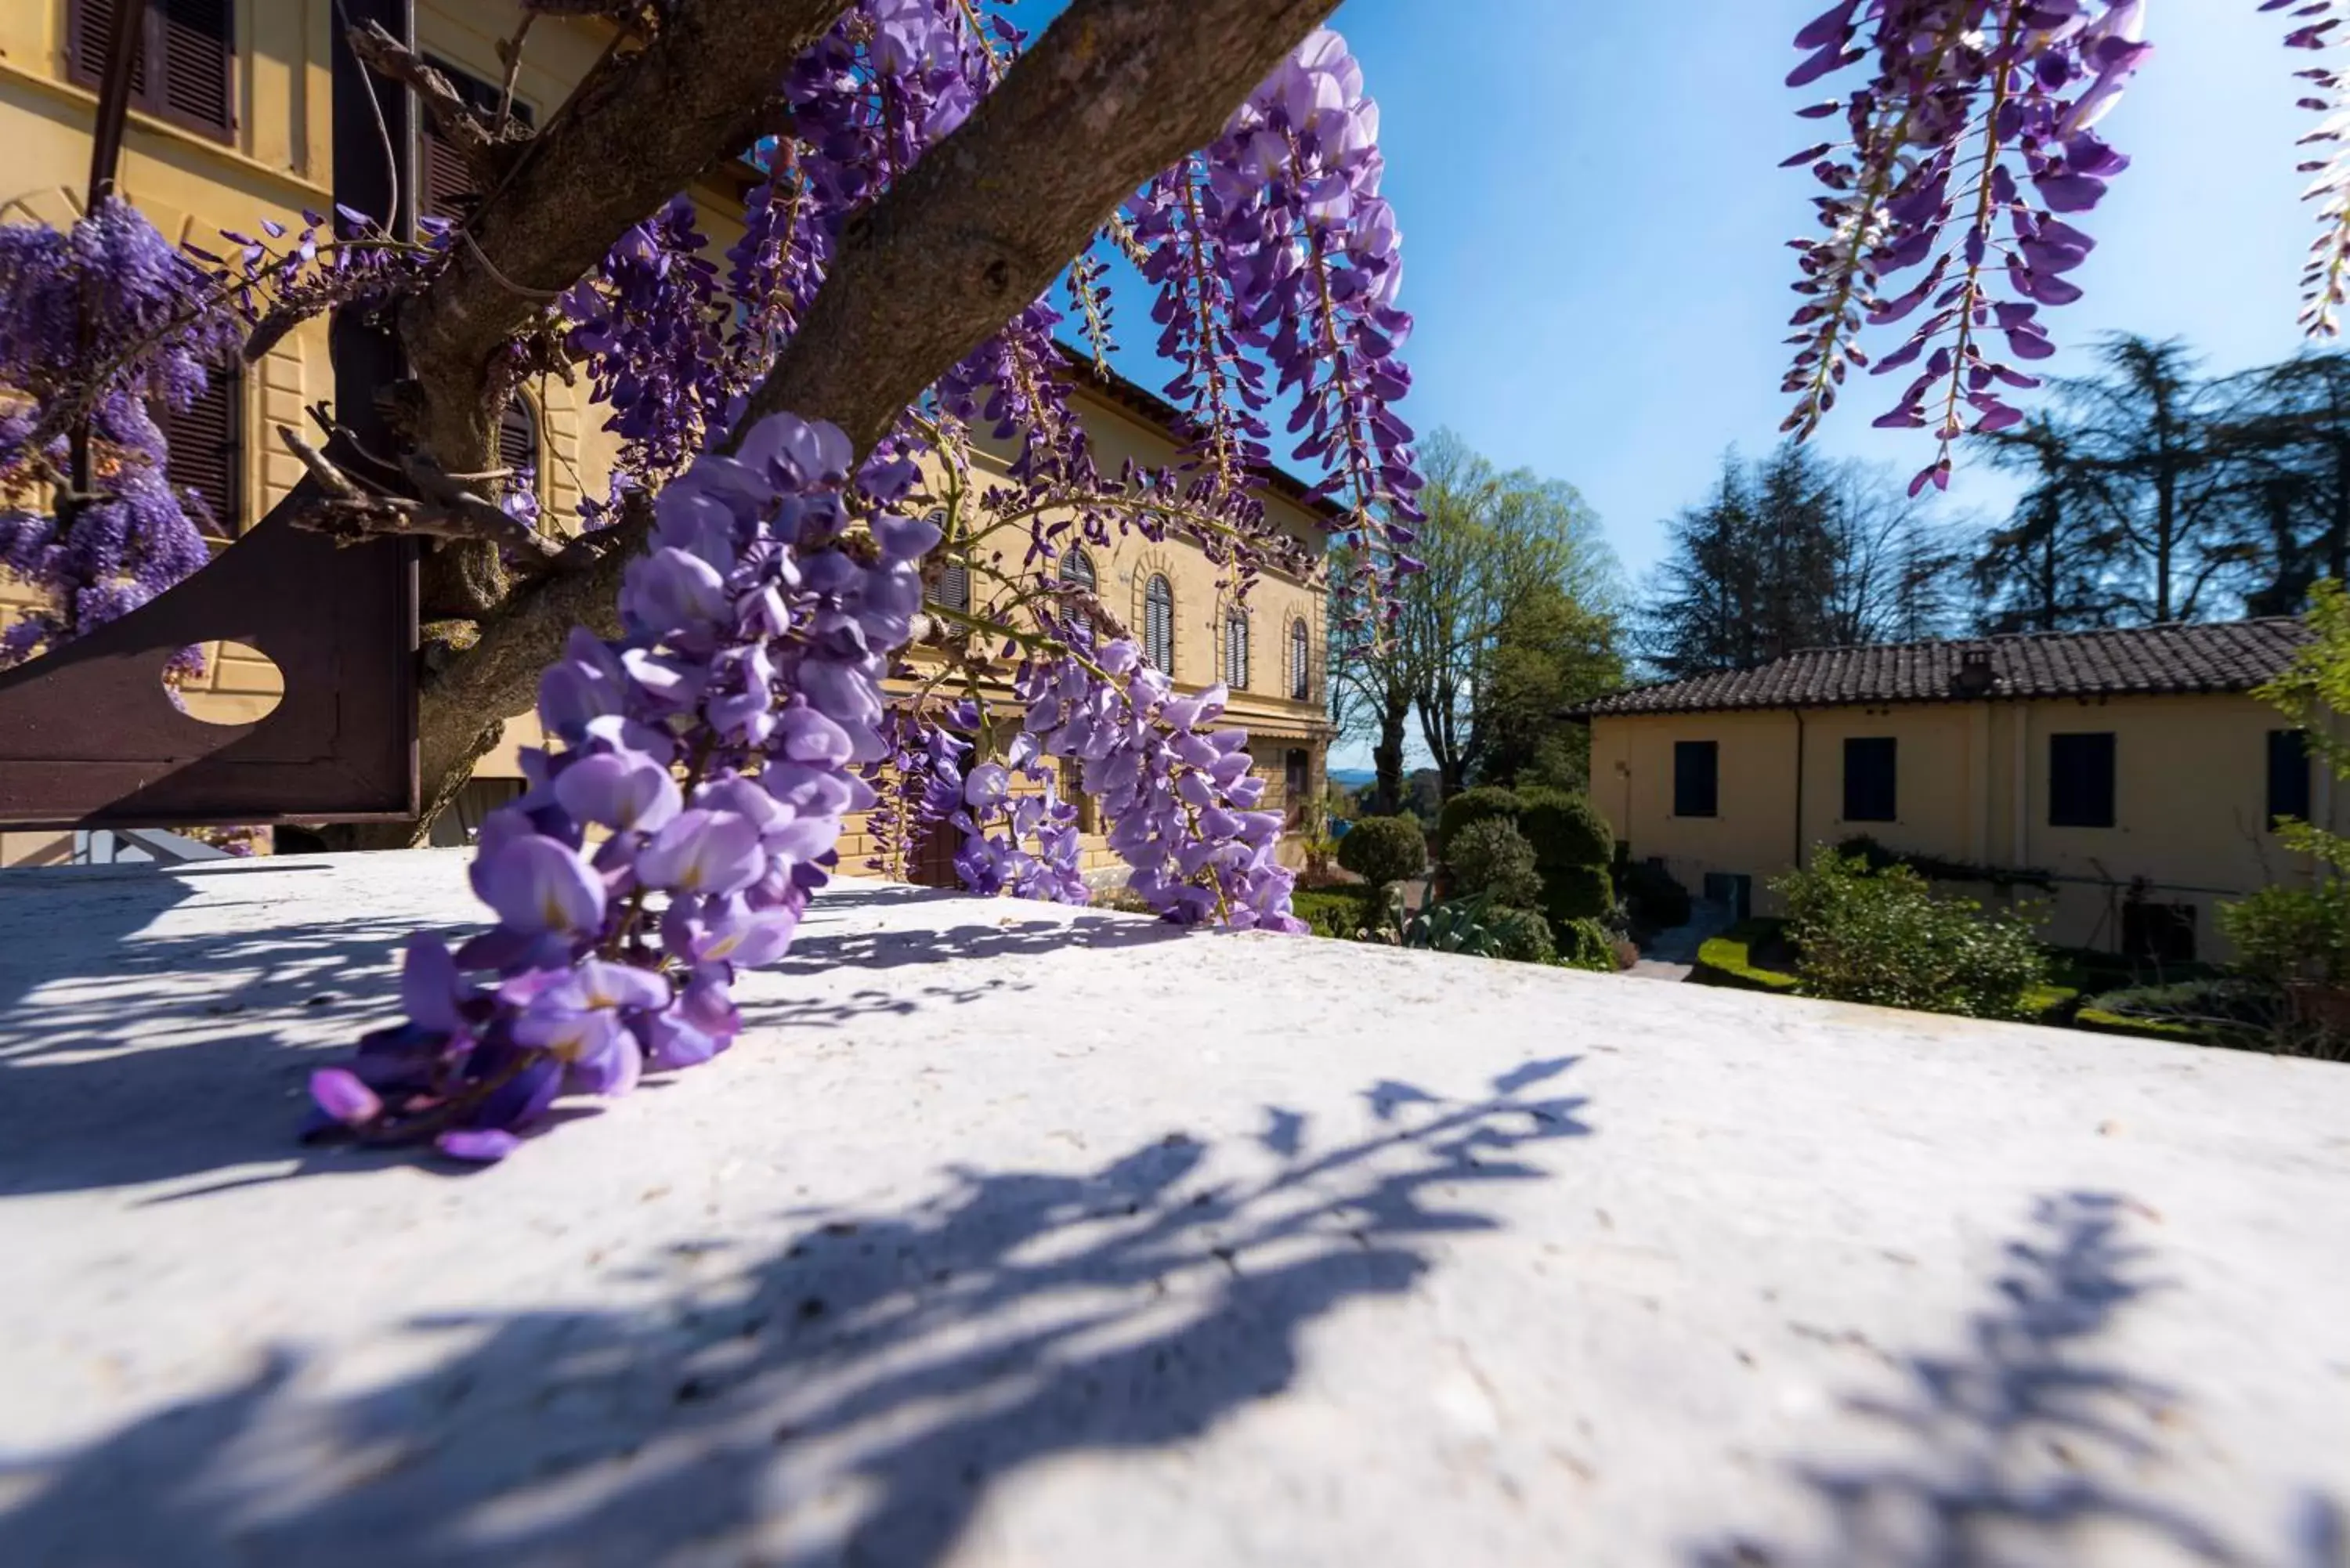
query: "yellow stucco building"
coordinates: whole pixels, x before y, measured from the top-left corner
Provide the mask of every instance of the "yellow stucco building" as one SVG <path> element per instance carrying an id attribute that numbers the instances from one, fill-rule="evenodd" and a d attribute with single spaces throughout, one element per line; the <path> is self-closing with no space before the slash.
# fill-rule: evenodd
<path id="1" fill-rule="evenodd" d="M 2272 828 L 2280 815 L 2342 826 L 2345 803 L 2282 716 L 2247 693 L 2282 670 L 2307 635 L 2298 620 L 2272 619 L 1806 651 L 1757 668 L 1650 686 L 1601 700 L 1580 711 L 1592 728 L 1590 794 L 1635 859 L 1658 859 L 1692 891 L 1756 914 L 1775 912 L 1766 884 L 1825 845 L 1865 835 L 1897 851 L 1989 869 L 2045 872 L 2049 885 L 1968 890 L 2043 904 L 2048 941 L 2167 957 L 2225 958 L 2212 907 L 2272 883 L 2311 876 L 2309 863 L 2286 852 Z"/>
<path id="2" fill-rule="evenodd" d="M 171 239 L 213 244 L 222 229 L 250 229 L 265 218 L 298 227 L 303 211 L 328 212 L 333 201 L 335 0 L 148 0 L 147 47 L 135 85 L 117 188 Z M 1240 607 L 1221 590 L 1218 568 L 1193 545 L 1124 536 L 1066 569 L 1092 574 L 1098 592 L 1165 656 L 1180 686 L 1232 685 L 1232 721 L 1248 727 L 1268 804 L 1295 810 L 1320 797 L 1330 728 L 1324 701 L 1322 591 L 1318 579 L 1267 576 Z M 106 22 L 120 0 L 14 0 L 0 11 L 0 222 L 70 224 L 86 191 Z M 278 423 L 303 428 L 305 405 L 334 395 L 325 323 L 310 321 L 241 373 L 223 373 L 203 402 L 171 423 L 172 478 L 199 491 L 222 523 L 220 546 L 255 522 L 300 479 L 300 465 L 267 433 Z M 585 388 L 546 377 L 524 390 L 503 432 L 506 461 L 532 465 L 546 517 L 567 524 L 583 493 L 603 493 L 616 444 Z M 494 95 L 503 73 L 495 46 L 519 19 L 512 0 L 416 0 L 404 18 L 420 50 L 471 93 Z M 1076 400 L 1105 473 L 1128 458 L 1154 468 L 1177 461 L 1174 410 L 1130 382 L 1076 368 Z M 543 15 L 533 28 L 514 86 L 517 114 L 542 123 L 606 47 L 601 23 Z M 193 714 L 221 723 L 246 723 L 266 714 L 283 686 L 277 670 L 252 649 L 212 645 L 203 680 L 182 695 Z M 435 831 L 436 842 L 461 842 L 468 827 L 519 784 L 515 749 L 538 738 L 524 715 Z M 453 213 L 463 170 L 421 124 L 400 150 L 404 186 L 423 212 Z M 743 182 L 738 174 L 694 190 L 714 254 L 735 236 Z M 1277 525 L 1319 541 L 1318 508 L 1295 483 L 1276 477 L 1263 496 Z M 0 834 L 0 864 L 60 858 L 70 841 L 52 834 Z M 29 591 L 0 573 L 0 618 Z M 842 850 L 853 867 L 867 846 L 854 831 Z M 1107 863 L 1096 836 L 1088 862 Z"/>

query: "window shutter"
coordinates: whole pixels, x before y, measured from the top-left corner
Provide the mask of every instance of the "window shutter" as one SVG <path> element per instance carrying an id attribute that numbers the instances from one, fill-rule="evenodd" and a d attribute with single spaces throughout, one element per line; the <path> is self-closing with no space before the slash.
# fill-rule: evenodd
<path id="1" fill-rule="evenodd" d="M 212 515 L 192 517 L 206 536 L 224 540 L 235 536 L 241 518 L 241 384 L 234 369 L 215 367 L 204 391 L 185 409 L 167 411 L 162 420 L 168 448 L 166 477 L 175 485 L 194 491 Z"/>
<path id="2" fill-rule="evenodd" d="M 501 466 L 519 472 L 525 468 L 536 470 L 537 460 L 537 442 L 536 421 L 528 405 L 517 397 L 510 402 L 501 421 L 498 440 L 499 462 Z"/>
<path id="3" fill-rule="evenodd" d="M 72 0 L 68 16 L 69 78 L 81 85 L 97 88 L 103 79 L 107 47 L 119 3 L 140 4 L 144 0 Z M 131 101 L 142 107 L 148 106 L 148 61 L 145 42 L 147 28 L 141 26 L 137 35 L 140 47 L 131 72 Z"/>
<path id="4" fill-rule="evenodd" d="M 2304 732 L 2296 729 L 2268 732 L 2267 826 L 2273 833 L 2282 819 L 2311 820 L 2312 805 L 2310 753 Z"/>
<path id="5" fill-rule="evenodd" d="M 2116 738 L 2112 732 L 2058 733 L 2050 737 L 2049 826 L 2108 828 L 2116 825 Z"/>
<path id="6" fill-rule="evenodd" d="M 1172 675 L 1174 658 L 1172 616 L 1173 601 L 1171 587 L 1163 576 L 1154 576 L 1147 585 L 1145 599 L 1145 655 L 1152 666 L 1163 673 Z"/>
<path id="7" fill-rule="evenodd" d="M 1308 701 L 1311 696 L 1311 675 L 1310 638 L 1305 623 L 1301 620 L 1293 622 L 1290 640 L 1291 670 L 1291 697 L 1296 701 Z"/>
<path id="8" fill-rule="evenodd" d="M 159 108 L 170 117 L 203 129 L 224 133 L 234 129 L 234 50 L 232 0 L 161 0 L 162 88 Z"/>
<path id="9" fill-rule="evenodd" d="M 1851 737 L 1844 742 L 1844 820 L 1850 822 L 1892 822 L 1898 819 L 1898 741 L 1889 737 Z"/>
<path id="10" fill-rule="evenodd" d="M 1709 818 L 1717 816 L 1719 805 L 1718 742 L 1707 741 L 1674 742 L 1674 816 Z"/>
<path id="11" fill-rule="evenodd" d="M 474 190 L 474 175 L 454 145 L 440 136 L 431 118 L 420 111 L 417 118 L 421 169 L 418 182 L 419 214 L 456 221 L 462 219 L 481 193 Z M 428 56 L 425 62 L 450 80 L 461 98 L 484 117 L 494 116 L 501 96 L 501 88 L 475 77 L 443 59 Z M 515 120 L 526 125 L 532 122 L 530 108 L 517 98 L 512 109 Z"/>

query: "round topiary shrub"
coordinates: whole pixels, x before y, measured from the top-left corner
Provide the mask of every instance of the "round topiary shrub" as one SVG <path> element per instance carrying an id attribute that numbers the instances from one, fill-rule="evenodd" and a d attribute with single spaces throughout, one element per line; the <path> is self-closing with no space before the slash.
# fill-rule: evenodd
<path id="1" fill-rule="evenodd" d="M 1440 848 L 1450 859 L 1450 849 L 1457 835 L 1474 823 L 1497 819 L 1514 821 L 1523 807 L 1520 796 L 1507 789 L 1497 786 L 1481 786 L 1464 791 L 1445 802 L 1440 812 L 1437 838 Z"/>
<path id="2" fill-rule="evenodd" d="M 1613 888 L 1607 870 L 1596 866 L 1567 866 L 1546 869 L 1543 874 L 1544 911 L 1555 925 L 1576 920 L 1598 920 L 1607 915 L 1613 906 Z"/>
<path id="3" fill-rule="evenodd" d="M 1495 816 L 1474 821 L 1454 832 L 1447 841 L 1446 862 L 1451 872 L 1455 896 L 1490 895 L 1496 904 L 1520 909 L 1536 907 L 1541 902 L 1544 884 L 1533 847 L 1510 819 Z"/>
<path id="4" fill-rule="evenodd" d="M 1404 817 L 1375 817 L 1360 821 L 1338 842 L 1337 857 L 1340 867 L 1378 886 L 1416 877 L 1425 873 L 1428 862 L 1426 838 L 1417 823 Z"/>
<path id="5" fill-rule="evenodd" d="M 1537 863 L 1547 877 L 1555 868 L 1575 867 L 1607 868 L 1614 859 L 1614 829 L 1586 795 L 1545 790 L 1521 795 L 1522 807 L 1517 819 L 1518 829 L 1534 847 Z"/>

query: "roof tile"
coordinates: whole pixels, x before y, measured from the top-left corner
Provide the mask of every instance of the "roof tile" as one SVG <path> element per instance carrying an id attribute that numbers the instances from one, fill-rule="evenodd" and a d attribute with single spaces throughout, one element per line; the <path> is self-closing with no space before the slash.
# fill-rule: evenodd
<path id="1" fill-rule="evenodd" d="M 2294 617 L 2236 621 L 1806 649 L 1747 670 L 1717 673 L 1639 688 L 1594 701 L 1574 711 L 1582 716 L 1960 701 L 1975 696 L 1957 684 L 1963 652 L 1974 649 L 1988 650 L 1994 681 L 1981 696 L 1995 699 L 2243 691 L 2279 675 L 2310 634 Z"/>

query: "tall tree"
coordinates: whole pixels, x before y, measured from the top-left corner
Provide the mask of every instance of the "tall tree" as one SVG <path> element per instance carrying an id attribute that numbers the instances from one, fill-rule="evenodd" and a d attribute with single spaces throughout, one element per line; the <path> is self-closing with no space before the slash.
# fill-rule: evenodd
<path id="1" fill-rule="evenodd" d="M 1420 449 L 1426 484 L 1419 500 L 1425 517 L 1419 544 L 1426 569 L 1413 579 L 1403 609 L 1401 630 L 1416 685 L 1414 703 L 1422 738 L 1447 795 L 1459 791 L 1478 771 L 1493 739 L 1487 700 L 1500 633 L 1508 620 L 1538 596 L 1553 589 L 1585 604 L 1600 601 L 1614 576 L 1613 558 L 1598 537 L 1596 517 L 1572 484 L 1542 479 L 1526 470 L 1500 472 L 1450 432 L 1440 431 Z"/>
<path id="2" fill-rule="evenodd" d="M 1669 679 L 1750 667 L 1796 649 L 1935 635 L 1950 620 L 1960 557 L 1927 504 L 1906 493 L 1889 473 L 1866 465 L 1827 461 L 1790 443 L 1756 465 L 1727 453 L 1710 500 L 1668 524 L 1672 549 L 1651 579 L 1642 617 L 1641 646 L 1648 661 Z"/>
<path id="3" fill-rule="evenodd" d="M 2211 436 L 2210 388 L 2195 375 L 2197 361 L 2180 339 L 2156 341 L 2134 335 L 2116 335 L 2100 347 L 2103 372 L 2058 383 L 2064 460 L 2079 476 L 2072 493 L 2117 541 L 2110 587 L 2128 619 L 2158 622 L 2197 618 L 2215 578 L 2237 560 L 2223 526 L 2229 502 Z"/>
<path id="4" fill-rule="evenodd" d="M 2293 614 L 2303 607 L 2315 580 L 2350 578 L 2350 358 L 2338 353 L 2310 354 L 2230 378 L 2212 389 L 2217 410 L 2210 436 L 2230 517 L 2228 524 L 2246 609 L 2254 614 Z"/>
<path id="5" fill-rule="evenodd" d="M 1486 741 L 1479 768 L 1480 782 L 1513 786 L 1537 784 L 1581 790 L 1587 783 L 1589 736 L 1587 726 L 1561 718 L 1563 710 L 1620 687 L 1625 674 L 1616 616 L 1582 601 L 1555 582 L 1543 584 L 1503 615 L 1496 631 L 1488 674 L 1480 691 L 1478 728 Z"/>
<path id="6" fill-rule="evenodd" d="M 2099 478 L 2073 461 L 2067 431 L 2044 413 L 2014 429 L 1983 438 L 1995 465 L 2029 473 L 2032 483 L 2006 524 L 1988 534 L 1970 566 L 1981 626 L 1995 633 L 2060 631 L 2113 625 L 2125 608 L 2110 582 L 2125 537 L 2099 491 Z"/>

